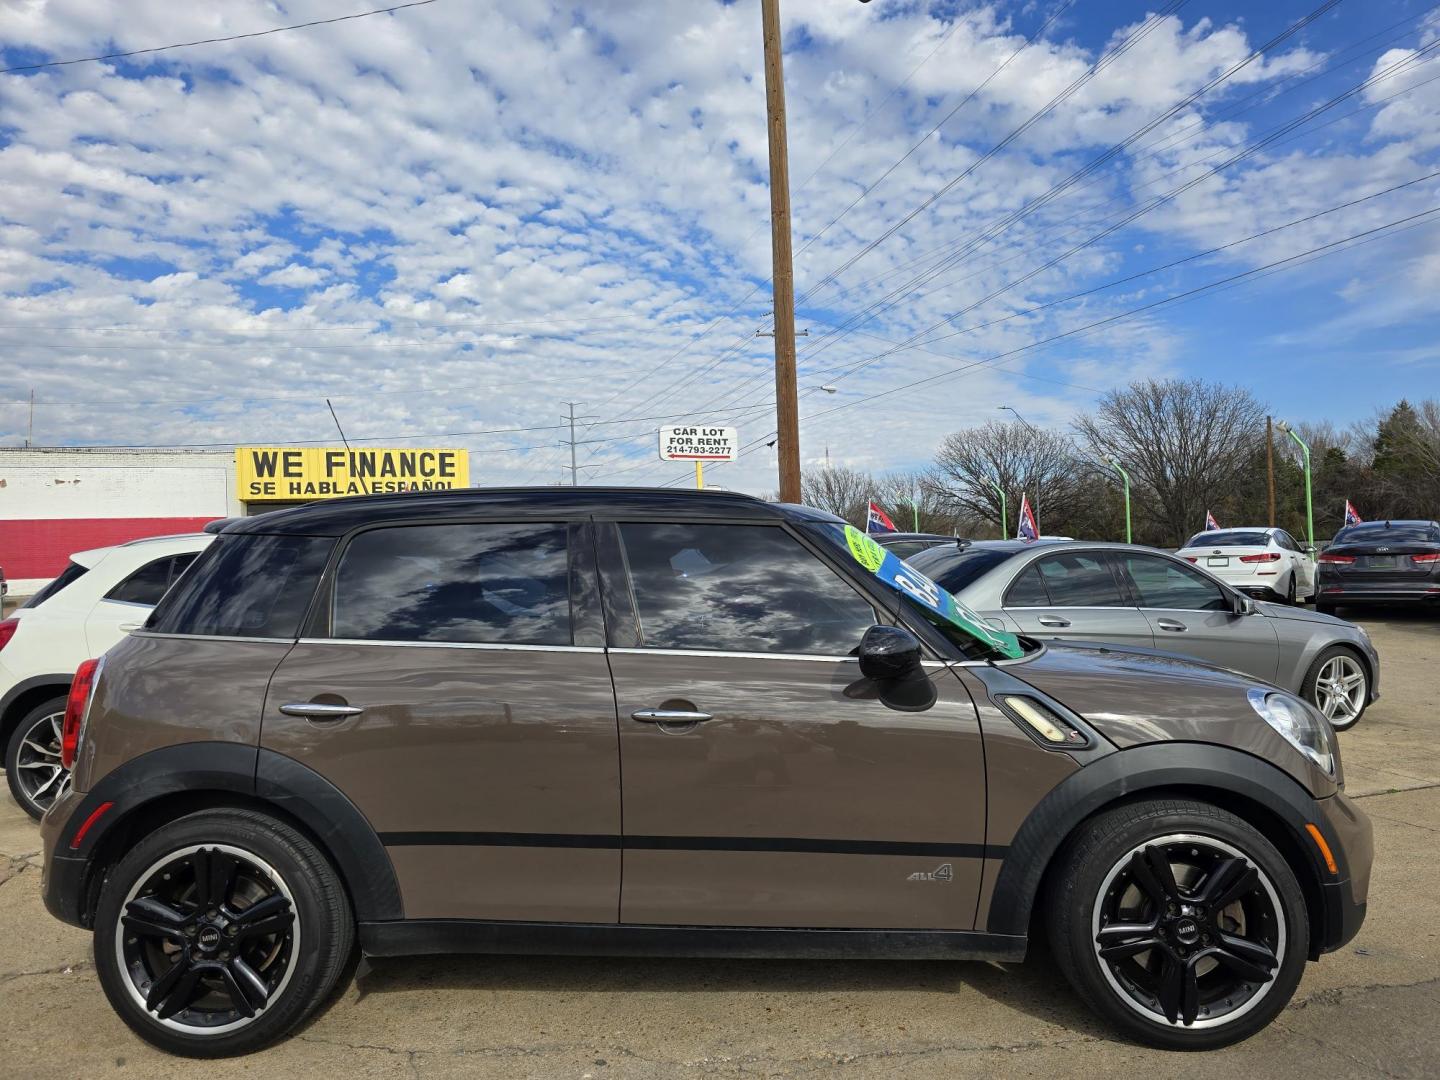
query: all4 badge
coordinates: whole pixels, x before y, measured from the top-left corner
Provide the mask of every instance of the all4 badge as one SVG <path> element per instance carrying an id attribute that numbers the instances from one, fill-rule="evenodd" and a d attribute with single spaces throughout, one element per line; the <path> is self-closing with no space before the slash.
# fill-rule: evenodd
<path id="1" fill-rule="evenodd" d="M 953 865 L 948 862 L 942 864 L 933 871 L 929 872 L 917 871 L 907 876 L 907 881 L 929 881 L 950 883 L 954 878 Z"/>

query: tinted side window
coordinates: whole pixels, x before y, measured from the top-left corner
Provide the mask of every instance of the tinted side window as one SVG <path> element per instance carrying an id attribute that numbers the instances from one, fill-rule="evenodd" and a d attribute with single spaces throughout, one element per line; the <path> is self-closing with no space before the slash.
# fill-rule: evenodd
<path id="1" fill-rule="evenodd" d="M 1051 601 L 1037 566 L 1032 564 L 1019 575 L 1006 591 L 1003 601 L 1005 607 L 1051 607 Z"/>
<path id="2" fill-rule="evenodd" d="M 157 604 L 174 581 L 195 556 L 188 553 L 183 555 L 167 556 L 153 561 L 141 567 L 107 593 L 103 599 L 150 606 Z"/>
<path id="3" fill-rule="evenodd" d="M 215 636 L 295 638 L 334 542 L 333 538 L 240 534 L 218 536 L 176 588 L 166 594 L 145 625 L 153 632 Z"/>
<path id="4" fill-rule="evenodd" d="M 1128 606 L 1109 567 L 1100 555 L 1089 553 L 1065 553 L 1046 557 L 1038 561 L 1036 565 L 1052 606 L 1080 607 L 1115 607 Z"/>
<path id="5" fill-rule="evenodd" d="M 384 528 L 363 532 L 352 540 L 342 556 L 335 580 L 332 633 L 336 638 L 461 643 L 572 645 L 567 534 L 564 524 L 487 523 Z"/>
<path id="6" fill-rule="evenodd" d="M 907 560 L 912 556 L 925 550 L 931 545 L 920 541 L 895 542 L 884 547 L 903 560 Z"/>
<path id="7" fill-rule="evenodd" d="M 1197 610 L 1227 610 L 1229 605 L 1223 590 L 1214 582 L 1197 572 L 1165 559 L 1148 556 L 1127 554 L 1120 556 L 1139 597 L 1141 607 L 1156 609 Z"/>
<path id="8" fill-rule="evenodd" d="M 668 649 L 700 649 L 742 652 L 847 655 L 854 651 L 867 628 L 875 623 L 875 613 L 868 601 L 783 529 L 767 526 L 674 524 L 621 524 L 620 530 L 646 647 Z"/>

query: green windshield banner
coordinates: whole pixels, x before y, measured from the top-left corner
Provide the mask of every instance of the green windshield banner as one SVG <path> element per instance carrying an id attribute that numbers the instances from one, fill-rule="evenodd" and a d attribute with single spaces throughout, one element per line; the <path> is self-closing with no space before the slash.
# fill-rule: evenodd
<path id="1" fill-rule="evenodd" d="M 909 597 L 931 612 L 1010 658 L 1019 658 L 1025 654 L 1016 635 L 993 628 L 978 615 L 933 581 L 917 571 L 855 527 L 847 524 L 844 528 L 846 541 L 852 555 L 858 562 L 882 581 Z"/>

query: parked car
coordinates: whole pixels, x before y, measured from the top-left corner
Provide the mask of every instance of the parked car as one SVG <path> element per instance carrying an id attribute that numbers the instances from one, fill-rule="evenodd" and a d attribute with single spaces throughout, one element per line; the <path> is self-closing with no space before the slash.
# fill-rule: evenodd
<path id="1" fill-rule="evenodd" d="M 1312 596 L 1315 590 L 1315 565 L 1309 553 L 1283 529 L 1264 527 L 1237 527 L 1202 532 L 1190 538 L 1176 554 L 1190 562 L 1202 566 L 1210 573 L 1233 587 L 1250 595 L 1293 605 Z"/>
<path id="2" fill-rule="evenodd" d="M 1061 969 L 1086 1000 L 1125 1033 L 1156 1045 L 1197 1049 L 1225 1045 L 1263 1028 L 1292 995 L 1306 962 L 1349 942 L 1364 917 L 1372 844 L 1369 820 L 1345 795 L 1333 729 L 1308 703 L 1267 683 L 1167 656 L 1137 655 L 1023 639 L 990 627 L 909 565 L 830 514 L 721 492 L 545 487 L 371 496 L 328 501 L 230 525 L 135 634 L 78 671 L 64 721 L 64 751 L 75 779 L 43 821 L 45 905 L 61 920 L 93 930 L 97 977 L 120 1017 L 150 1043 L 200 1057 L 247 1052 L 288 1034 L 333 992 L 351 954 L 550 953 L 1023 959 L 1033 915 L 1044 916 Z"/>
<path id="3" fill-rule="evenodd" d="M 18 804 L 37 820 L 68 784 L 68 769 L 60 764 L 61 721 L 76 666 L 87 657 L 100 655 L 124 635 L 126 625 L 140 625 L 169 586 L 212 538 L 195 534 L 144 539 L 73 554 L 66 568 L 0 624 L 0 739 L 9 789 Z"/>
<path id="4" fill-rule="evenodd" d="M 882 547 L 893 552 L 901 559 L 907 559 L 920 552 L 933 547 L 955 545 L 957 537 L 918 532 L 896 532 L 872 535 L 872 539 Z"/>
<path id="5" fill-rule="evenodd" d="M 1418 520 L 1370 521 L 1341 529 L 1319 558 L 1319 584 L 1315 609 L 1333 613 L 1338 607 L 1384 604 L 1440 603 L 1440 522 Z"/>
<path id="6" fill-rule="evenodd" d="M 1009 630 L 1055 639 L 1106 642 L 1122 647 L 1166 650 L 1247 674 L 1288 689 L 1318 707 L 1338 731 L 1353 727 L 1379 694 L 1379 656 L 1364 629 L 1326 614 L 1253 600 L 1183 559 L 1158 550 L 1120 544 L 993 541 L 916 555 L 914 565 L 972 608 Z"/>

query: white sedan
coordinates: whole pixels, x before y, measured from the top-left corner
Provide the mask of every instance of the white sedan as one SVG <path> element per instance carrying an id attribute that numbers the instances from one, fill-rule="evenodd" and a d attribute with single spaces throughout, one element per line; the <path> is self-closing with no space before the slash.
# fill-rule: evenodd
<path id="1" fill-rule="evenodd" d="M 1315 568 L 1313 560 L 1284 529 L 1264 527 L 1240 527 L 1206 531 L 1194 536 L 1176 553 L 1238 589 L 1265 599 L 1280 600 L 1291 604 L 1313 597 L 1315 590 Z"/>

